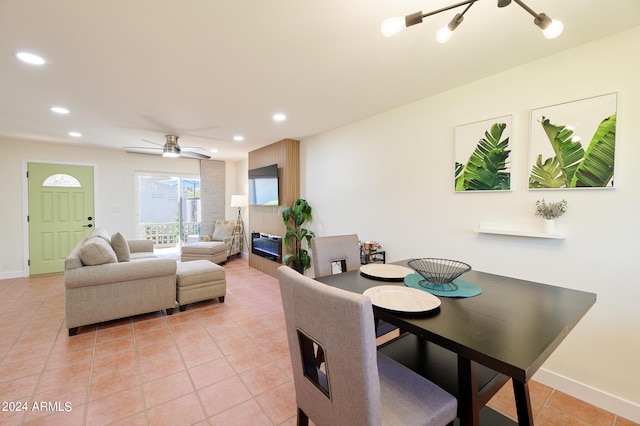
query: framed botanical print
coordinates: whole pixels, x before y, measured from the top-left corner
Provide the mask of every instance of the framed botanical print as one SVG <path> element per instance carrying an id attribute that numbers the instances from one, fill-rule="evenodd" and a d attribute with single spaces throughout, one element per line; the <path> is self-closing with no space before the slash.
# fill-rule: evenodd
<path id="1" fill-rule="evenodd" d="M 529 169 L 529 189 L 582 188 L 613 188 L 614 178 L 617 106 L 617 93 L 613 93 L 531 110 L 531 123 Z"/>
<path id="2" fill-rule="evenodd" d="M 476 191 L 507 191 L 511 189 L 511 176 L 510 159 L 511 145 L 510 141 L 512 130 L 512 117 L 510 115 L 459 126 L 455 127 L 454 150 L 454 188 L 455 192 Z"/>

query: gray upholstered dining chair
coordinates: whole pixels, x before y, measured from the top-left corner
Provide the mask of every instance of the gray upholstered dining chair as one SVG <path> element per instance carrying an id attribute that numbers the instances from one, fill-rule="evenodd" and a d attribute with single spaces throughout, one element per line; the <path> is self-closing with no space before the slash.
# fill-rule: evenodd
<path id="1" fill-rule="evenodd" d="M 335 263 L 341 268 L 340 272 L 344 272 L 359 269 L 361 264 L 359 240 L 357 234 L 351 234 L 349 235 L 344 235 L 320 237 L 315 237 L 311 239 L 312 258 L 315 277 L 320 277 L 334 274 L 333 268 Z"/>
<path id="2" fill-rule="evenodd" d="M 292 360 L 298 417 L 298 425 L 308 425 L 309 418 L 317 426 L 362 425 L 447 425 L 456 418 L 457 400 L 445 391 L 421 376 L 381 354 L 376 349 L 371 300 L 364 295 L 332 287 L 318 282 L 297 272 L 291 268 L 282 266 L 277 271 L 285 316 L 290 355 Z M 319 351 L 323 352 L 322 363 L 317 363 Z"/>
<path id="3" fill-rule="evenodd" d="M 314 270 L 314 274 L 316 278 L 334 274 L 334 266 L 339 270 L 338 273 L 349 271 L 358 270 L 361 265 L 359 239 L 357 234 L 342 235 L 321 237 L 315 237 L 311 239 L 312 258 Z M 386 322 L 376 319 L 375 327 L 378 338 L 398 328 Z"/>

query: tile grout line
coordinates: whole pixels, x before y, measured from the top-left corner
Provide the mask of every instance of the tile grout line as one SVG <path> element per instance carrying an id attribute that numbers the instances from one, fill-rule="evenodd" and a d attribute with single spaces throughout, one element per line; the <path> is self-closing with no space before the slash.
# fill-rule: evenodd
<path id="1" fill-rule="evenodd" d="M 93 368 L 95 360 L 97 343 L 98 331 L 98 325 L 94 325 L 93 330 L 94 336 L 93 340 L 90 369 L 88 380 L 85 404 L 83 412 L 83 425 L 87 424 L 88 413 L 90 400 L 92 379 L 93 375 Z"/>
<path id="2" fill-rule="evenodd" d="M 277 424 L 274 419 L 271 418 L 257 399 L 258 396 L 265 394 L 268 390 L 254 396 L 240 376 L 241 374 L 229 361 L 226 354 L 221 350 L 221 353 L 225 360 L 225 361 L 229 363 L 235 374 L 240 381 L 251 396 L 251 398 L 258 406 L 262 412 L 272 425 L 276 426 Z M 217 346 L 216 339 L 211 334 L 210 330 L 201 323 L 200 315 L 194 314 L 199 324 L 206 330 L 208 335 Z M 222 314 L 228 317 L 242 332 L 242 336 L 249 338 L 244 328 L 240 326 L 236 320 L 225 313 Z M 256 346 L 270 361 L 270 362 L 275 364 L 275 361 L 261 346 L 257 345 Z M 231 407 L 215 415 L 223 413 L 230 410 L 248 401 L 243 401 Z M 239 303 L 248 308 L 252 308 L 242 300 L 238 300 Z M 274 366 L 280 370 L 283 370 L 277 365 Z M 229 293 L 233 294 L 233 292 L 229 290 Z M 207 416 L 207 420 L 211 418 Z"/>
<path id="3" fill-rule="evenodd" d="M 542 404 L 537 414 L 534 418 L 534 422 L 540 419 L 547 407 L 550 407 L 549 403 L 552 397 L 555 392 L 555 389 L 551 388 L 551 391 L 547 397 Z"/>
<path id="4" fill-rule="evenodd" d="M 134 342 L 134 349 L 139 380 L 138 380 L 141 392 L 143 405 L 143 412 L 146 425 L 149 425 L 146 400 L 144 393 L 144 388 L 143 377 L 141 369 L 138 349 L 137 336 L 135 330 L 135 323 L 132 318 L 131 323 L 131 327 L 132 335 Z M 128 417 L 132 417 L 137 414 L 135 413 Z M 125 420 L 121 419 L 117 421 Z"/>
<path id="5" fill-rule="evenodd" d="M 50 359 L 57 341 L 64 326 L 64 318 L 58 328 L 58 332 L 55 339 L 53 339 L 44 363 L 43 364 L 37 381 L 34 387 L 30 398 L 29 399 L 29 406 L 32 407 L 37 395 L 38 388 L 45 373 L 47 365 Z M 56 287 L 56 285 L 52 285 L 47 294 L 43 299 L 39 307 L 34 312 L 27 324 L 32 322 L 50 295 L 50 294 Z M 24 424 L 26 421 L 29 413 L 33 411 L 26 409 L 20 424 Z M 12 345 L 12 350 L 15 346 L 16 341 L 17 342 L 24 332 L 24 328 L 22 328 L 21 332 Z M 19 297 L 20 299 L 27 292 L 26 287 Z"/>
<path id="6" fill-rule="evenodd" d="M 211 426 L 211 422 L 206 409 L 191 373 L 191 372 L 185 360 L 182 352 L 175 337 L 174 332 L 167 320 L 165 315 L 165 320 L 168 329 L 173 341 L 175 347 L 179 354 L 181 360 L 185 368 L 185 371 L 187 374 L 194 390 L 193 392 L 196 396 L 199 404 L 202 410 L 204 416 L 204 420 Z M 176 312 L 174 309 L 174 315 Z M 175 399 L 182 397 L 180 396 Z"/>

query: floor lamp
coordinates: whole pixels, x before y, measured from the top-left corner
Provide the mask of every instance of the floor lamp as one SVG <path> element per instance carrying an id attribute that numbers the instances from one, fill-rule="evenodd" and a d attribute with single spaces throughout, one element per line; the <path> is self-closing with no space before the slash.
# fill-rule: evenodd
<path id="1" fill-rule="evenodd" d="M 241 207 L 247 207 L 248 203 L 248 199 L 246 195 L 231 195 L 231 207 L 238 207 L 238 214 L 236 226 L 234 227 L 232 243 L 229 252 L 228 256 L 230 256 L 233 248 L 235 244 L 236 237 L 240 238 L 240 249 L 239 253 L 240 257 L 242 256 L 243 242 L 244 240 L 245 246 L 247 242 L 241 212 Z M 240 224 L 240 231 L 243 235 L 239 235 L 238 224 Z"/>

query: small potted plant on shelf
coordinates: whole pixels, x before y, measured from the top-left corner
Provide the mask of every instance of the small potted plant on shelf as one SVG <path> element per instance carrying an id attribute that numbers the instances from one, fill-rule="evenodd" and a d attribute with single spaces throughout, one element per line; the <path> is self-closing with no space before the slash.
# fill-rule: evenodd
<path id="1" fill-rule="evenodd" d="M 305 270 L 310 268 L 311 264 L 311 259 L 307 250 L 302 248 L 302 241 L 305 239 L 309 248 L 311 238 L 315 236 L 313 232 L 300 227 L 306 222 L 312 219 L 311 213 L 312 209 L 306 200 L 302 199 L 297 199 L 290 208 L 288 207 L 282 211 L 282 218 L 287 230 L 284 239 L 287 249 L 292 250 L 291 242 L 295 242 L 295 253 L 290 253 L 284 256 L 283 260 L 285 264 L 303 274 Z"/>
<path id="2" fill-rule="evenodd" d="M 548 233 L 554 233 L 556 230 L 556 226 L 555 219 L 559 217 L 567 211 L 567 201 L 563 199 L 561 202 L 551 202 L 547 203 L 544 199 L 536 201 L 536 210 L 535 215 L 540 216 L 544 219 L 543 226 L 543 232 Z"/>

